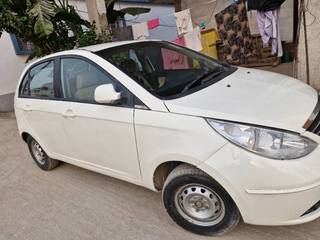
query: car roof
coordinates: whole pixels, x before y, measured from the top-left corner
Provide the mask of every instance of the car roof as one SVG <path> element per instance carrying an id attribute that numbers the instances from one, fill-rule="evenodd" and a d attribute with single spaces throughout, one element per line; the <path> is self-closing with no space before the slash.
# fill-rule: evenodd
<path id="1" fill-rule="evenodd" d="M 158 42 L 162 40 L 131 40 L 129 41 L 123 41 L 111 42 L 100 44 L 83 47 L 79 48 L 74 48 L 76 49 L 62 51 L 50 54 L 46 56 L 35 59 L 32 60 L 27 63 L 26 68 L 30 68 L 33 65 L 37 64 L 37 63 L 42 61 L 53 57 L 57 57 L 66 54 L 77 54 L 80 49 L 80 51 L 84 51 L 97 52 L 106 49 L 120 46 L 130 44 L 145 42 Z"/>
<path id="2" fill-rule="evenodd" d="M 137 43 L 146 42 L 157 41 L 161 41 L 159 40 L 133 40 L 129 41 L 123 41 L 111 42 L 100 44 L 83 47 L 77 49 L 90 51 L 93 52 L 97 52 L 106 49 L 114 47 L 116 47 L 124 45 Z"/>

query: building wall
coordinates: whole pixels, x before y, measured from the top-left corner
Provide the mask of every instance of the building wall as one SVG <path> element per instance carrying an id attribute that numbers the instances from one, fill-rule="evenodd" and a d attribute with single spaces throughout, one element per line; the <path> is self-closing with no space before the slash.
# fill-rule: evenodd
<path id="1" fill-rule="evenodd" d="M 308 8 L 312 15 L 310 13 L 306 13 L 307 21 L 307 30 L 309 49 L 310 77 L 310 82 L 313 87 L 320 91 L 320 69 L 319 65 L 320 61 L 320 42 L 319 44 L 320 38 L 320 1 L 316 0 L 310 0 L 309 3 Z M 298 77 L 301 80 L 305 82 L 307 81 L 306 72 L 305 43 L 303 26 L 301 25 L 300 37 L 298 49 L 298 59 L 297 63 Z"/>
<path id="2" fill-rule="evenodd" d="M 150 39 L 157 39 L 169 41 L 174 41 L 177 37 L 177 30 L 174 15 L 175 10 L 174 5 L 160 5 L 152 4 L 136 3 L 132 3 L 117 2 L 115 5 L 115 9 L 118 10 L 129 7 L 138 7 L 151 8 L 150 12 L 136 16 L 132 16 L 128 14 L 125 15 L 126 24 L 129 26 L 138 23 L 145 22 L 152 19 L 156 18 L 160 18 L 160 25 L 157 29 L 150 30 Z"/>
<path id="3" fill-rule="evenodd" d="M 216 24 L 214 16 L 221 11 L 231 4 L 234 0 L 215 0 L 211 1 L 205 0 L 196 0 L 198 1 L 190 0 L 181 0 L 181 8 L 182 10 L 186 9 L 190 9 L 191 14 L 193 22 L 195 25 L 199 25 L 202 21 L 206 23 L 206 28 L 209 29 L 216 28 Z"/>
<path id="4" fill-rule="evenodd" d="M 14 49 L 12 42 L 8 33 L 4 32 L 0 40 L 0 111 L 11 111 L 13 108 L 13 94 L 16 88 L 20 75 L 22 71 L 25 66 L 25 62 L 27 58 L 26 56 L 17 56 Z"/>

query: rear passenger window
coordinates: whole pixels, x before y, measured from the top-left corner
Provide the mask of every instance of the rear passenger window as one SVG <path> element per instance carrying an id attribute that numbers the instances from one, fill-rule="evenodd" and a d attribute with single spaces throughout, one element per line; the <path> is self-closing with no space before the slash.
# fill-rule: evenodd
<path id="1" fill-rule="evenodd" d="M 54 65 L 53 61 L 47 61 L 49 62 L 42 63 L 32 68 L 31 69 L 26 77 L 28 77 L 28 82 L 25 83 L 24 86 L 22 93 L 23 96 L 37 97 L 48 98 L 54 98 L 54 85 L 53 81 L 54 77 Z"/>

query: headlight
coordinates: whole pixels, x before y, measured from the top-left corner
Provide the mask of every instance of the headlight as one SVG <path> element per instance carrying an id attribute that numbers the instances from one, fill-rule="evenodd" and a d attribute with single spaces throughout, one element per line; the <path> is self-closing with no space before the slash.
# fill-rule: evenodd
<path id="1" fill-rule="evenodd" d="M 310 139 L 302 136 L 300 134 L 284 131 L 271 129 L 263 127 L 257 127 L 248 125 L 229 122 L 211 119 L 207 119 L 207 122 L 220 134 L 233 143 L 252 152 L 269 158 L 283 160 L 295 159 L 300 158 L 309 154 L 317 147 L 317 143 Z"/>

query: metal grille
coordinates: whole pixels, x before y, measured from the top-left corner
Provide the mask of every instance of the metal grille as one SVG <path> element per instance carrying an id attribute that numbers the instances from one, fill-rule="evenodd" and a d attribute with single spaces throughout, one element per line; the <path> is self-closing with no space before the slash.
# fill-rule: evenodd
<path id="1" fill-rule="evenodd" d="M 315 133 L 315 134 L 320 135 L 320 114 L 319 112 L 316 118 L 311 125 L 307 130 L 307 131 Z"/>
<path id="2" fill-rule="evenodd" d="M 314 133 L 318 135 L 320 135 L 320 99 L 317 104 L 313 113 L 305 125 L 305 129 L 310 132 Z"/>

